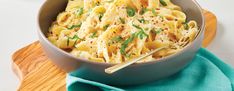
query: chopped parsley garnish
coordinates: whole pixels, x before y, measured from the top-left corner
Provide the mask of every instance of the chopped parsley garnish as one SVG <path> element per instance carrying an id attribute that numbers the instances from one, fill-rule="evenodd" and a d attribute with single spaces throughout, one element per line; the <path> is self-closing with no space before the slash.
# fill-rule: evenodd
<path id="1" fill-rule="evenodd" d="M 117 37 L 114 37 L 110 40 L 114 42 L 119 42 L 123 40 L 124 39 L 120 36 L 115 36 Z"/>
<path id="2" fill-rule="evenodd" d="M 143 7 L 142 8 L 140 12 L 140 15 L 143 15 L 147 10 L 147 8 Z"/>
<path id="3" fill-rule="evenodd" d="M 159 15 L 158 15 L 160 19 L 164 20 L 163 19 L 163 16 Z"/>
<path id="4" fill-rule="evenodd" d="M 75 45 L 78 39 L 82 41 L 84 41 L 84 39 L 82 39 L 76 35 L 72 36 L 74 37 L 68 37 L 67 44 L 68 47 L 69 45 L 70 39 L 73 39 L 71 40 L 75 39 L 75 43 L 74 43 Z"/>
<path id="5" fill-rule="evenodd" d="M 128 6 L 126 10 L 129 17 L 133 17 L 135 14 L 135 10 L 133 8 L 129 7 Z"/>
<path id="6" fill-rule="evenodd" d="M 163 6 L 167 6 L 167 4 L 164 0 L 160 0 L 160 2 Z"/>
<path id="7" fill-rule="evenodd" d="M 115 0 L 108 0 L 105 2 L 110 3 L 111 3 Z"/>
<path id="8" fill-rule="evenodd" d="M 127 56 L 127 52 L 126 54 L 125 50 L 127 48 L 128 44 L 132 42 L 134 39 L 136 34 L 134 32 L 130 37 L 121 44 L 121 46 L 120 50 L 121 54 Z"/>
<path id="9" fill-rule="evenodd" d="M 137 37 L 138 36 L 141 38 L 139 39 L 143 39 L 145 35 L 146 38 L 148 36 L 142 29 L 141 31 L 137 33 Z"/>
<path id="10" fill-rule="evenodd" d="M 81 23 L 77 25 L 73 25 L 67 28 L 67 29 L 71 30 L 75 28 L 81 27 L 82 23 Z"/>
<path id="11" fill-rule="evenodd" d="M 146 21 L 142 18 L 143 19 L 139 19 L 137 20 L 141 23 L 145 23 Z"/>
<path id="12" fill-rule="evenodd" d="M 152 9 L 152 12 L 154 16 L 157 16 L 157 14 L 155 10 L 156 9 Z"/>
<path id="13" fill-rule="evenodd" d="M 95 34 L 97 34 L 97 32 L 93 32 L 95 33 L 91 33 L 93 34 L 89 37 L 92 38 L 99 37 Z"/>
<path id="14" fill-rule="evenodd" d="M 141 27 L 137 26 L 138 25 L 133 24 L 134 27 L 140 30 L 139 32 L 135 33 L 132 34 L 128 39 L 124 41 L 121 45 L 120 51 L 122 55 L 128 56 L 125 51 L 125 50 L 127 47 L 129 43 L 131 43 L 134 39 L 135 38 L 138 36 L 140 39 L 143 39 L 145 35 L 147 37 L 148 36 Z"/>
<path id="15" fill-rule="evenodd" d="M 182 23 L 185 29 L 188 30 L 189 28 L 189 26 L 187 22 L 183 22 L 185 23 Z"/>
<path id="16" fill-rule="evenodd" d="M 138 29 L 143 30 L 140 26 L 133 24 L 131 25 Z"/>
<path id="17" fill-rule="evenodd" d="M 144 28 L 144 30 L 148 31 L 150 29 L 148 28 Z"/>
<path id="18" fill-rule="evenodd" d="M 156 34 L 158 34 L 162 32 L 164 30 L 162 28 L 158 28 L 158 29 L 155 30 L 154 28 L 153 32 Z"/>
<path id="19" fill-rule="evenodd" d="M 143 29 L 137 25 L 133 24 L 134 27 L 140 30 L 136 35 L 141 39 L 143 39 L 143 37 L 147 37 L 148 36 L 144 31 L 144 29 Z"/>
<path id="20" fill-rule="evenodd" d="M 124 19 L 120 17 L 119 19 L 123 25 L 124 23 L 125 25 L 125 20 Z"/>
<path id="21" fill-rule="evenodd" d="M 80 7 L 77 11 L 77 15 L 80 16 L 82 15 L 84 10 L 83 7 L 81 9 Z"/>
<path id="22" fill-rule="evenodd" d="M 106 30 L 109 26 L 111 24 L 108 24 L 104 26 L 103 29 Z"/>
<path id="23" fill-rule="evenodd" d="M 100 22 L 103 16 L 103 14 L 99 14 L 99 20 Z"/>

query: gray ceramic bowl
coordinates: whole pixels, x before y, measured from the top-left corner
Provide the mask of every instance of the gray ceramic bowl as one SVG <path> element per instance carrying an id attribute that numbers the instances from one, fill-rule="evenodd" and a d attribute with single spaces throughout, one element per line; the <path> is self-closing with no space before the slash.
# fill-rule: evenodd
<path id="1" fill-rule="evenodd" d="M 104 72 L 104 69 L 113 65 L 114 64 L 92 62 L 88 60 L 83 59 L 74 57 L 68 53 L 58 48 L 51 43 L 47 40 L 46 35 L 51 24 L 56 18 L 57 15 L 65 9 L 68 0 L 46 0 L 39 12 L 38 19 L 38 24 L 39 30 L 38 28 L 39 39 L 44 49 L 44 51 L 51 60 L 58 66 L 70 74 L 76 76 L 86 79 L 101 82 L 106 84 L 115 85 L 134 85 L 153 81 L 161 79 L 169 76 L 176 73 L 182 69 L 188 64 L 189 64 L 196 53 L 201 46 L 202 41 L 204 33 L 204 18 L 201 7 L 197 3 L 195 0 L 171 0 L 176 4 L 182 7 L 183 11 L 187 14 L 188 20 L 192 19 L 197 21 L 200 31 L 196 39 L 185 48 L 181 51 L 173 55 L 164 58 L 149 62 L 138 64 L 134 64 L 111 75 Z"/>

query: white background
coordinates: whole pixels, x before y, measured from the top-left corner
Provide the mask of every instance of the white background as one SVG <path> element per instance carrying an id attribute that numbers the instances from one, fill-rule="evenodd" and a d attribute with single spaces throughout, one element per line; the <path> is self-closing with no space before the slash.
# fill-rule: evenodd
<path id="1" fill-rule="evenodd" d="M 38 10 L 41 5 L 45 0 L 0 0 L 0 63 L 0 91 L 14 91 L 18 88 L 19 82 L 19 81 L 12 71 L 11 68 L 11 56 L 13 52 L 37 40 L 36 25 L 36 18 Z M 197 0 L 201 5 L 204 9 L 207 9 L 215 13 L 218 19 L 218 30 L 217 35 L 215 39 L 208 48 L 209 50 L 225 61 L 225 62 L 234 66 L 234 9 L 233 11 L 234 5 L 233 7 L 234 0 Z"/>

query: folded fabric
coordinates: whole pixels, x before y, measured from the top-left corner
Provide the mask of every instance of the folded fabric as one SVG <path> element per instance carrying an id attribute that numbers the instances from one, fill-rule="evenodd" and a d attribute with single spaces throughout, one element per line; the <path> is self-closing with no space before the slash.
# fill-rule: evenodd
<path id="1" fill-rule="evenodd" d="M 149 83 L 141 85 L 125 87 L 117 87 L 106 85 L 101 83 L 83 79 L 68 74 L 66 79 L 67 83 L 67 90 L 70 91 L 234 91 L 234 69 L 230 66 L 226 64 L 221 60 L 211 53 L 205 49 L 201 48 L 198 53 L 190 64 L 181 71 L 167 78 L 153 82 L 154 83 Z"/>

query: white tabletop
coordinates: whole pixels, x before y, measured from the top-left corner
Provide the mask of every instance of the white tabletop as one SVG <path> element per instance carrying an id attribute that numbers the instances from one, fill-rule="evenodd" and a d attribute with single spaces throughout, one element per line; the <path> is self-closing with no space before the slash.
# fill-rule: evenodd
<path id="1" fill-rule="evenodd" d="M 12 53 L 18 49 L 23 47 L 37 40 L 38 40 L 36 30 L 36 17 L 38 10 L 40 6 L 45 0 L 0 0 L 0 24 L 1 28 L 0 41 L 0 61 L 1 59 L 0 68 L 0 91 L 14 91 L 18 88 L 19 82 L 17 78 L 13 73 L 11 67 L 11 57 Z M 232 9 L 234 8 L 233 4 L 234 0 L 198 0 L 198 1 L 204 9 L 207 9 L 215 13 L 218 19 L 218 28 L 217 35 L 215 39 L 208 47 L 208 49 L 222 59 L 227 63 L 233 66 L 234 66 L 234 30 L 234 13 Z"/>

